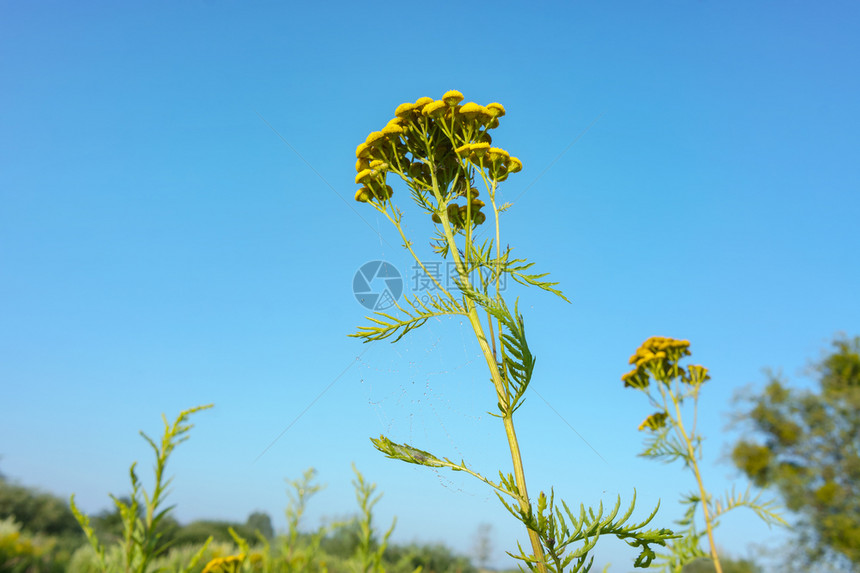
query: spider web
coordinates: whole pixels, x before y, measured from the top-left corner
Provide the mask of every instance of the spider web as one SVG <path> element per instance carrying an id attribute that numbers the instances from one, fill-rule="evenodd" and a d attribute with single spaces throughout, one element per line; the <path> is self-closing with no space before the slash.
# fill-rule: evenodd
<path id="1" fill-rule="evenodd" d="M 464 459 L 474 468 L 495 471 L 495 465 L 482 463 L 481 458 L 493 459 L 488 450 L 505 445 L 499 441 L 498 419 L 487 413 L 495 407 L 495 395 L 483 356 L 480 352 L 468 320 L 455 318 L 433 318 L 394 344 L 378 341 L 376 351 L 367 359 L 357 356 L 356 367 L 366 401 L 378 420 L 380 433 L 390 438 L 456 461 Z M 490 498 L 492 494 L 468 476 L 445 469 L 431 468 L 444 487 L 462 493 Z M 378 259 L 390 262 L 402 272 L 412 268 L 414 262 L 405 251 L 392 255 L 386 252 L 386 243 L 380 233 Z M 422 295 L 422 291 L 415 290 L 409 276 L 404 273 L 404 296 Z M 441 261 L 438 255 L 429 255 L 426 260 Z M 474 481 L 474 485 L 464 489 L 463 484 Z M 383 312 L 397 314 L 395 308 Z"/>

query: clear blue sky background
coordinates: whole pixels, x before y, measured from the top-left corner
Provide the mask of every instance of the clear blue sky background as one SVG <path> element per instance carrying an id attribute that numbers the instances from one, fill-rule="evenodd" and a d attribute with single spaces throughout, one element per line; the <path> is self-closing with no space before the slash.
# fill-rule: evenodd
<path id="1" fill-rule="evenodd" d="M 13 479 L 64 495 L 75 492 L 83 508 L 94 513 L 109 506 L 108 493 L 126 493 L 128 464 L 138 459 L 147 481 L 151 457 L 137 431 L 159 434 L 159 415 L 214 401 L 171 462 L 177 517 L 243 519 L 253 510 L 268 511 L 282 527 L 285 482 L 313 465 L 328 488 L 310 503 L 308 524 L 354 512 L 350 462 L 386 493 L 377 510 L 381 527 L 397 516 L 396 540 L 442 540 L 464 553 L 479 522 L 493 522 L 499 565 L 522 533 L 482 483 L 385 459 L 367 441 L 380 433 L 450 457 L 465 458 L 488 475 L 508 466 L 501 425 L 486 413 L 494 399 L 470 335 L 458 321 L 433 322 L 398 344 L 363 345 L 348 336 L 367 314 L 351 294 L 353 273 L 367 260 L 386 259 L 408 274 L 410 263 L 386 221 L 353 200 L 354 147 L 391 117 L 397 104 L 458 89 L 477 103 L 502 102 L 508 110 L 494 141 L 521 158 L 526 168 L 502 189 L 515 206 L 504 218 L 503 239 L 560 282 L 572 305 L 540 292 L 518 292 L 538 365 L 533 387 L 562 417 L 532 393 L 519 415 L 520 434 L 532 493 L 551 487 L 572 504 L 639 494 L 641 516 L 661 498 L 660 526 L 679 516 L 678 496 L 693 486 L 681 469 L 640 459 L 639 421 L 650 412 L 643 395 L 621 388 L 628 357 L 646 336 L 690 338 L 695 361 L 713 370 L 700 413 L 707 483 L 716 491 L 744 482 L 724 459 L 734 435 L 725 429 L 734 391 L 765 380 L 762 367 L 776 367 L 803 386 L 803 368 L 819 357 L 837 332 L 860 333 L 860 240 L 857 232 L 860 183 L 860 9 L 855 2 L 597 2 L 436 4 L 196 1 L 173 2 L 2 2 L 0 20 L 0 470 Z M 777 544 L 784 538 L 740 512 L 717 531 L 721 547 L 745 555 L 751 542 Z M 630 552 L 608 542 L 597 558 L 630 570 Z M 424 257 L 429 222 L 413 213 L 409 226 Z M 267 446 L 335 380 L 334 384 L 266 451 Z"/>

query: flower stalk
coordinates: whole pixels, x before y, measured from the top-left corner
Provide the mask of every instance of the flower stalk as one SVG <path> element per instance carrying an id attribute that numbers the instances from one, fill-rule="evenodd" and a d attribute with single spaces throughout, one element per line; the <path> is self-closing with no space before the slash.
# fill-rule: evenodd
<path id="1" fill-rule="evenodd" d="M 461 105 L 463 94 L 452 89 L 440 99 L 424 98 L 398 106 L 394 116 L 382 130 L 371 132 L 356 150 L 356 200 L 371 205 L 396 227 L 408 252 L 426 272 L 402 226 L 405 215 L 393 202 L 394 190 L 386 181 L 389 174 L 397 175 L 406 184 L 414 204 L 434 223 L 433 249 L 439 256 L 453 260 L 457 273 L 457 290 L 445 290 L 433 277 L 440 294 L 419 298 L 415 295 L 395 304 L 399 316 L 378 312 L 353 335 L 367 342 L 389 338 L 394 342 L 429 320 L 449 316 L 467 317 L 489 370 L 499 412 L 491 414 L 502 419 L 514 473 L 499 472 L 498 483 L 465 465 L 404 444 L 398 444 L 383 436 L 371 442 L 386 456 L 410 463 L 465 472 L 493 487 L 504 506 L 526 527 L 531 551 L 510 555 L 524 562 L 533 572 L 587 571 L 591 562 L 588 553 L 600 534 L 611 533 L 643 549 L 635 566 L 648 566 L 654 554 L 648 544 L 662 545 L 674 535 L 669 530 L 641 531 L 654 515 L 641 524 L 624 526 L 634 507 L 620 519 L 615 518 L 621 501 L 610 514 L 582 510 L 578 516 L 554 505 L 554 495 L 541 492 L 536 504 L 529 499 L 524 468 L 513 418 L 530 383 L 535 361 L 526 341 L 524 322 L 516 304 L 511 310 L 502 295 L 502 279 L 508 277 L 525 286 L 537 287 L 567 300 L 544 275 L 529 272 L 533 263 L 511 257 L 511 248 L 501 249 L 500 215 L 507 207 L 496 202 L 499 184 L 522 169 L 522 162 L 494 144 L 489 131 L 496 128 L 506 109 L 496 102 L 485 106 L 470 102 Z M 479 244 L 481 225 L 490 219 L 494 225 L 489 237 Z M 493 219 L 483 211 L 488 206 L 480 197 L 482 191 L 488 199 Z M 476 182 L 483 183 L 483 191 L 476 188 Z M 485 331 L 482 314 L 487 315 Z"/>

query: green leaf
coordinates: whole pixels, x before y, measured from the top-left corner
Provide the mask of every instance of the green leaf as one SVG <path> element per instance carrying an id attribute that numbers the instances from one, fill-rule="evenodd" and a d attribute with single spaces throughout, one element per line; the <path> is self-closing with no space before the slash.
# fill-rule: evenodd
<path id="1" fill-rule="evenodd" d="M 385 339 L 394 335 L 392 342 L 397 342 L 410 331 L 422 325 L 431 318 L 446 316 L 466 316 L 466 311 L 458 302 L 428 294 L 428 303 L 422 302 L 417 295 L 404 298 L 406 304 L 402 306 L 395 301 L 396 308 L 401 311 L 403 317 L 396 317 L 386 313 L 378 312 L 366 318 L 376 325 L 359 327 L 357 332 L 348 336 L 364 339 L 364 343 Z"/>

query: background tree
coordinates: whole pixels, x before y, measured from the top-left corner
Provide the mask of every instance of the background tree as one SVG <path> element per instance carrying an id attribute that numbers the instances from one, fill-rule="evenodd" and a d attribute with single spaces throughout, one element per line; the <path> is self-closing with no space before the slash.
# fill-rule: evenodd
<path id="1" fill-rule="evenodd" d="M 479 524 L 473 538 L 473 548 L 475 559 L 475 563 L 482 569 L 486 569 L 492 554 L 492 541 L 491 537 L 492 529 L 492 524 L 484 522 Z"/>
<path id="2" fill-rule="evenodd" d="M 265 539 L 270 540 L 274 537 L 274 531 L 271 518 L 266 512 L 255 511 L 248 516 L 245 526 L 252 531 L 258 531 Z"/>
<path id="3" fill-rule="evenodd" d="M 81 530 L 69 506 L 68 502 L 54 495 L 41 492 L 33 488 L 14 484 L 0 478 L 0 519 L 13 517 L 16 522 L 20 523 L 23 530 L 33 533 L 40 533 L 50 535 L 69 535 L 77 537 L 81 537 Z"/>
<path id="4" fill-rule="evenodd" d="M 772 486 L 779 491 L 787 508 L 799 515 L 798 538 L 806 563 L 829 561 L 847 570 L 860 571 L 860 442 L 860 336 L 853 339 L 837 339 L 833 344 L 834 350 L 812 368 L 819 382 L 816 391 L 790 389 L 777 375 L 769 374 L 769 382 L 761 393 L 740 398 L 745 407 L 738 419 L 751 427 L 761 440 L 750 439 L 747 433 L 733 448 L 732 458 L 736 466 L 760 486 Z"/>

